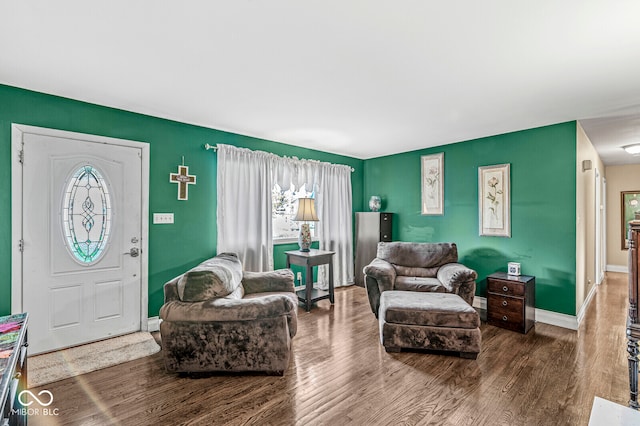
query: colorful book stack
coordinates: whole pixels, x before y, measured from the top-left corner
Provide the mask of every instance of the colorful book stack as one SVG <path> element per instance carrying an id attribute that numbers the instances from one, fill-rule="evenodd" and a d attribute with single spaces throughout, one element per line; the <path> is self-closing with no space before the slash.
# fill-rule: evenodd
<path id="1" fill-rule="evenodd" d="M 15 345 L 19 337 L 20 331 L 26 317 L 25 313 L 1 317 L 0 318 L 0 374 L 2 374 L 7 367 L 8 362 L 15 347 Z"/>

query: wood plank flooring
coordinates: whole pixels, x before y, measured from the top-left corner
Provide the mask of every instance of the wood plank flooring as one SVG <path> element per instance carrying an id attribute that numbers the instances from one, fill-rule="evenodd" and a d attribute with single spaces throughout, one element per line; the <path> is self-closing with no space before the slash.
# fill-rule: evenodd
<path id="1" fill-rule="evenodd" d="M 37 388 L 51 391 L 55 399 L 49 409 L 57 409 L 58 416 L 30 416 L 30 425 L 159 425 L 417 425 L 430 424 L 453 425 L 587 425 L 595 395 L 626 406 L 629 397 L 625 331 L 627 299 L 627 274 L 609 273 L 605 282 L 598 288 L 579 330 L 573 331 L 539 323 L 526 336 L 482 323 L 482 351 L 476 361 L 450 356 L 416 352 L 386 353 L 378 339 L 378 324 L 370 310 L 364 289 L 356 287 L 338 289 L 333 308 L 326 299 L 308 313 L 299 308 L 299 331 L 293 342 L 292 362 L 284 377 L 260 375 L 222 375 L 192 378 L 165 373 L 161 353 L 141 359 Z"/>

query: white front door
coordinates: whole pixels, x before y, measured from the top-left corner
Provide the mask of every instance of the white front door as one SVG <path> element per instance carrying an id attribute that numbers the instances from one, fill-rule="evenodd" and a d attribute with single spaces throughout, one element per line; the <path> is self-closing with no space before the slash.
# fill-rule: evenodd
<path id="1" fill-rule="evenodd" d="M 22 310 L 29 313 L 29 331 L 30 355 L 85 343 L 141 329 L 141 223 L 142 153 L 140 148 L 106 144 L 84 139 L 80 136 L 64 137 L 23 132 L 22 192 Z"/>

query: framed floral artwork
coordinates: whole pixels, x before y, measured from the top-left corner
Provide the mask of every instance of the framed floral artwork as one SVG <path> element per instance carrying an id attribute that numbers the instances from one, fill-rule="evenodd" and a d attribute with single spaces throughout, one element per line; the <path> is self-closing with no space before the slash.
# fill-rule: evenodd
<path id="1" fill-rule="evenodd" d="M 621 238 L 622 245 L 621 250 L 627 250 L 629 245 L 628 235 L 629 227 L 629 221 L 634 220 L 636 212 L 640 213 L 640 191 L 621 191 L 621 229 L 622 233 Z"/>
<path id="2" fill-rule="evenodd" d="M 510 212 L 510 164 L 502 164 L 498 165 L 479 167 L 478 171 L 479 193 L 479 236 L 488 236 L 511 237 Z"/>
<path id="3" fill-rule="evenodd" d="M 421 156 L 421 167 L 422 215 L 444 215 L 444 210 L 443 182 L 444 176 L 444 153 L 439 153 L 431 155 Z"/>

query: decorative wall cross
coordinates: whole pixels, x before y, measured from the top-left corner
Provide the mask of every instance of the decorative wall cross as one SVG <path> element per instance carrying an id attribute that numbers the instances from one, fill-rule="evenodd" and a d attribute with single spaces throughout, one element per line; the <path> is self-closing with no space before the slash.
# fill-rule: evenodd
<path id="1" fill-rule="evenodd" d="M 183 166 L 178 166 L 178 173 L 170 173 L 170 183 L 178 183 L 178 200 L 188 200 L 188 185 L 192 184 L 196 184 L 196 175 L 188 175 L 188 166 L 181 165 Z"/>

